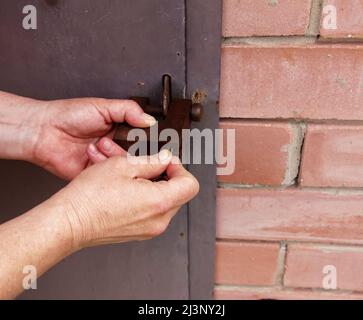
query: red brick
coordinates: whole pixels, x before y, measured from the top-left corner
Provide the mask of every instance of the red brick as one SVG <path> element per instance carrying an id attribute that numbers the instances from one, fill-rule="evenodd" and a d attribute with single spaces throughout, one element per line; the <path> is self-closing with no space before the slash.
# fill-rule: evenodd
<path id="1" fill-rule="evenodd" d="M 351 247 L 319 247 L 299 245 L 289 245 L 288 248 L 286 263 L 286 270 L 284 280 L 284 285 L 289 287 L 310 288 L 319 288 L 323 289 L 323 279 L 328 276 L 324 271 L 325 266 L 332 266 L 336 268 L 337 290 L 363 291 L 363 249 Z"/>
<path id="2" fill-rule="evenodd" d="M 280 248 L 279 244 L 242 243 L 217 242 L 216 249 L 216 283 L 221 284 L 246 285 L 273 285 L 277 274 L 279 250 Z"/>
<path id="3" fill-rule="evenodd" d="M 300 182 L 302 186 L 342 187 L 363 187 L 363 126 L 343 125 L 308 125 L 303 152 Z"/>
<path id="4" fill-rule="evenodd" d="M 325 29 L 322 23 L 320 33 L 323 37 L 330 38 L 363 38 L 363 0 L 324 0 L 324 6 L 333 5 L 336 7 L 337 17 L 337 29 Z M 326 15 L 323 11 L 322 16 L 322 22 Z"/>
<path id="5" fill-rule="evenodd" d="M 363 244 L 363 192 L 332 193 L 317 191 L 305 191 L 292 188 L 288 190 L 237 189 L 219 189 L 217 196 L 217 237 L 228 239 L 277 240 L 294 240 L 318 242 L 327 242 Z"/>
<path id="6" fill-rule="evenodd" d="M 284 46 L 257 47 L 245 45 L 229 45 L 223 48 L 222 57 L 221 98 L 220 116 L 228 118 L 299 118 L 322 119 L 363 119 L 363 45 L 354 44 L 336 45 L 313 45 L 288 47 Z"/>
<path id="7" fill-rule="evenodd" d="M 238 36 L 259 36 L 298 35 L 304 35 L 309 23 L 309 16 L 311 4 L 311 0 L 278 0 L 280 1 L 272 0 L 223 0 L 223 34 L 225 37 Z"/>
<path id="8" fill-rule="evenodd" d="M 219 126 L 223 129 L 235 129 L 236 136 L 235 171 L 233 175 L 227 175 L 219 176 L 219 181 L 229 183 L 238 183 L 256 185 L 279 185 L 291 182 L 287 171 L 287 167 L 289 158 L 289 145 L 293 143 L 294 135 L 293 128 L 286 123 L 247 122 L 225 121 Z"/>
<path id="9" fill-rule="evenodd" d="M 363 300 L 363 295 L 357 294 L 333 292 L 321 292 L 309 290 L 290 290 L 285 289 L 283 290 L 276 288 L 237 288 L 239 289 L 217 286 L 214 291 L 214 298 L 217 300 Z"/>

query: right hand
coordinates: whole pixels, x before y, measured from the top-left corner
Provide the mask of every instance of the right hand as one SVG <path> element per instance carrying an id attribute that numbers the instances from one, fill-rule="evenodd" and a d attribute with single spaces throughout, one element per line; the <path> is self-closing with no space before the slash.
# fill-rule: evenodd
<path id="1" fill-rule="evenodd" d="M 158 236 L 164 232 L 172 219 L 181 206 L 196 196 L 199 190 L 199 185 L 196 179 L 187 171 L 183 167 L 178 158 L 172 157 L 171 153 L 166 150 L 160 154 L 149 157 L 135 157 L 131 163 L 127 157 L 115 156 L 91 166 L 84 171 L 56 196 L 63 203 L 67 204 L 67 216 L 73 235 L 73 246 L 75 250 L 96 245 L 125 242 L 137 240 L 146 240 Z M 160 181 L 154 182 L 150 180 L 159 176 L 165 171 L 167 175 L 167 181 Z"/>

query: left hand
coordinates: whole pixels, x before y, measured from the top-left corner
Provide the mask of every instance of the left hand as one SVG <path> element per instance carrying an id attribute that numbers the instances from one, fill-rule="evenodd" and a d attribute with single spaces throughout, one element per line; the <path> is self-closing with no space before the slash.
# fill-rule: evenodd
<path id="1" fill-rule="evenodd" d="M 132 126 L 139 127 L 148 127 L 155 124 L 155 120 L 152 116 L 145 114 L 139 105 L 133 101 L 129 100 L 110 100 L 95 98 L 84 98 L 82 99 L 60 100 L 48 102 L 44 106 L 38 131 L 33 148 L 31 161 L 58 176 L 70 180 L 76 176 L 89 165 L 90 161 L 88 154 L 92 153 L 92 147 L 103 137 L 112 137 L 114 127 L 114 123 L 120 123 L 125 121 Z"/>

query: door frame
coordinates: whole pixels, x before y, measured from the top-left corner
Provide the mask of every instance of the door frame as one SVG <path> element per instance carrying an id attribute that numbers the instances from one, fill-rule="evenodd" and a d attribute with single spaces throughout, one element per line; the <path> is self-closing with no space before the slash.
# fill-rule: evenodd
<path id="1" fill-rule="evenodd" d="M 202 122 L 194 126 L 200 129 L 209 128 L 215 130 L 219 124 L 219 88 L 222 33 L 222 0 L 196 0 L 190 1 L 186 0 L 186 74 L 187 88 L 186 92 L 188 97 L 195 97 L 196 92 L 203 101 L 204 111 Z M 216 192 L 217 188 L 216 165 L 192 165 L 188 168 L 199 180 L 201 187 L 199 196 L 188 205 L 189 258 L 189 299 L 213 299 L 214 285 L 216 226 Z"/>

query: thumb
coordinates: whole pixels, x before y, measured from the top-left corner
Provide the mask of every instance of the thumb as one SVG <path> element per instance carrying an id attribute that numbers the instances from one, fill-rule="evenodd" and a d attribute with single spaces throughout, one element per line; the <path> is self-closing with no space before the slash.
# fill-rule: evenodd
<path id="1" fill-rule="evenodd" d="M 172 153 L 168 150 L 163 150 L 159 153 L 151 156 L 147 156 L 135 157 L 128 154 L 127 160 L 131 165 L 132 169 L 130 171 L 132 178 L 136 178 L 151 179 L 158 177 L 164 172 L 166 171 L 172 159 Z"/>

